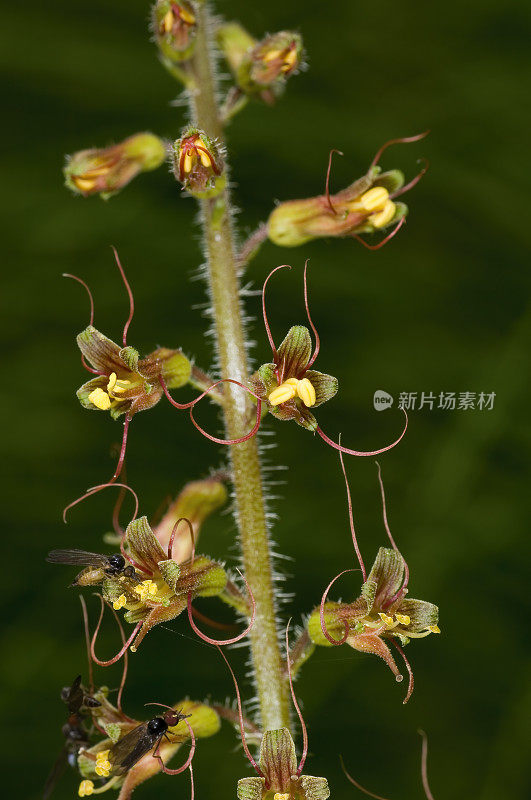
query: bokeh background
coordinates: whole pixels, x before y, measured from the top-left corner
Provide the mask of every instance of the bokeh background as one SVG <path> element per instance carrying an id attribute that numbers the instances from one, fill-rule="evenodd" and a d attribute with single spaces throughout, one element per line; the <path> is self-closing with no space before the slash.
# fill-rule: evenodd
<path id="1" fill-rule="evenodd" d="M 411 566 L 411 593 L 440 605 L 442 636 L 412 643 L 407 652 L 416 672 L 416 689 L 409 706 L 382 661 L 343 649 L 317 651 L 296 685 L 310 729 L 309 773 L 328 775 L 334 799 L 348 800 L 358 794 L 339 771 L 339 752 L 360 782 L 391 799 L 421 798 L 418 726 L 430 733 L 430 782 L 438 800 L 524 798 L 528 781 L 525 732 L 530 710 L 528 618 L 529 370 L 531 315 L 526 249 L 529 244 L 528 159 L 529 9 L 513 2 L 379 3 L 270 0 L 266 5 L 234 0 L 218 4 L 226 18 L 238 18 L 255 34 L 290 27 L 302 31 L 310 69 L 294 79 L 277 107 L 248 106 L 228 132 L 241 230 L 247 232 L 268 214 L 274 201 L 320 193 L 330 147 L 345 152 L 334 164 L 333 184 L 337 189 L 364 172 L 376 149 L 387 139 L 432 129 L 428 140 L 387 151 L 382 164 L 414 174 L 420 155 L 430 159 L 430 173 L 409 196 L 409 224 L 389 246 L 374 254 L 349 241 L 317 242 L 289 252 L 266 244 L 248 271 L 248 280 L 258 288 L 271 267 L 289 260 L 294 270 L 277 275 L 270 296 L 271 322 L 277 338 L 302 318 L 302 265 L 310 257 L 311 301 L 323 342 L 318 367 L 340 377 L 341 391 L 318 415 L 324 429 L 355 447 L 372 449 L 393 439 L 402 422 L 396 411 L 374 412 L 373 390 L 497 392 L 493 411 L 414 411 L 403 444 L 382 458 L 392 529 Z M 96 298 L 96 325 L 118 338 L 127 305 L 108 245 L 117 245 L 135 291 L 137 310 L 129 340 L 145 353 L 158 343 L 182 347 L 206 367 L 213 358 L 202 311 L 205 287 L 193 277 L 202 258 L 193 202 L 183 198 L 165 169 L 143 176 L 110 202 L 73 198 L 62 184 L 63 153 L 116 141 L 145 128 L 175 139 L 186 117 L 183 107 L 172 105 L 177 87 L 159 65 L 147 32 L 148 3 L 137 0 L 40 2 L 5 5 L 2 13 L 3 111 L 9 113 L 10 141 L 1 149 L 5 268 L 2 318 L 4 329 L 2 648 L 0 709 L 5 797 L 37 798 L 60 745 L 64 710 L 57 692 L 86 666 L 78 602 L 65 571 L 43 563 L 49 548 L 70 545 L 95 549 L 110 526 L 111 491 L 74 510 L 66 527 L 60 519 L 63 505 L 112 472 L 110 449 L 121 429 L 108 418 L 83 412 L 73 394 L 83 377 L 73 336 L 87 323 L 87 302 L 80 288 L 60 276 L 73 271 L 90 282 Z M 301 428 L 278 423 L 270 462 L 289 467 L 278 475 L 275 540 L 284 555 L 285 590 L 294 594 L 281 613 L 297 619 L 315 604 L 330 577 L 353 563 L 344 492 L 336 454 Z M 163 404 L 133 421 L 127 473 L 148 515 L 184 484 L 223 462 L 224 453 L 196 433 L 180 413 Z M 231 693 L 231 682 L 215 651 L 192 638 L 184 618 L 152 633 L 131 664 L 126 708 L 140 717 L 147 700 L 173 701 L 182 696 L 223 698 Z M 237 778 L 249 773 L 229 726 L 216 738 L 200 744 L 195 764 L 197 798 L 230 797 Z M 375 464 L 371 459 L 348 459 L 359 539 L 367 562 L 385 542 Z M 233 518 L 227 513 L 208 522 L 201 549 L 236 564 Z M 188 797 L 187 778 L 158 777 L 137 791 L 146 800 L 168 793 Z M 78 781 L 70 771 L 55 790 L 57 800 L 74 796 Z M 259 319 L 253 331 L 259 363 L 269 356 Z M 100 652 L 114 652 L 115 633 L 109 624 Z M 245 672 L 245 651 L 229 654 L 240 677 Z M 249 298 L 248 313 L 259 316 L 259 298 Z M 357 591 L 356 578 L 347 577 L 342 593 Z M 216 615 L 215 603 L 207 600 L 201 608 Z"/>

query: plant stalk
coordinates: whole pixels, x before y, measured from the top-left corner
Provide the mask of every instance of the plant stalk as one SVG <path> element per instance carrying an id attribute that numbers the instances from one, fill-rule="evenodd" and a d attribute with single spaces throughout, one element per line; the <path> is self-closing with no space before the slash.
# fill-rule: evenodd
<path id="1" fill-rule="evenodd" d="M 264 493 L 257 438 L 230 447 L 237 520 L 244 571 L 256 601 L 256 618 L 249 637 L 256 692 L 259 701 L 260 719 L 263 730 L 289 726 L 288 690 L 283 671 L 276 617 L 273 570 L 266 517 Z M 212 306 L 217 353 L 222 377 L 234 379 L 247 386 L 248 370 L 245 336 L 232 228 L 229 190 L 215 200 L 199 200 L 207 259 L 208 290 Z M 216 82 L 211 35 L 211 21 L 206 3 L 196 4 L 198 33 L 191 65 L 196 87 L 190 94 L 193 124 L 223 144 L 223 131 L 216 95 Z M 248 394 L 241 388 L 229 383 L 224 385 L 225 400 L 223 407 L 226 436 L 230 439 L 241 438 L 252 428 L 256 409 Z"/>

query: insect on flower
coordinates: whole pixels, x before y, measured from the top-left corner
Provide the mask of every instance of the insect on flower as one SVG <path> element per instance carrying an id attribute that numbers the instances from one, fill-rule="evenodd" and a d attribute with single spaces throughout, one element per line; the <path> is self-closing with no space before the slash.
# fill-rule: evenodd
<path id="1" fill-rule="evenodd" d="M 74 679 L 71 686 L 61 689 L 61 698 L 68 708 L 69 715 L 67 721 L 62 728 L 62 732 L 65 742 L 47 778 L 43 792 L 43 800 L 47 800 L 67 765 L 75 768 L 78 752 L 89 744 L 89 735 L 84 723 L 84 718 L 90 710 L 100 706 L 100 702 L 93 697 L 81 684 L 81 674 Z"/>
<path id="2" fill-rule="evenodd" d="M 109 556 L 76 549 L 57 549 L 50 552 L 46 558 L 47 562 L 52 563 L 86 567 L 74 579 L 72 586 L 86 586 L 101 583 L 106 576 L 117 578 L 121 576 L 131 579 L 140 580 L 137 576 L 135 569 L 131 564 L 127 564 L 125 557 L 120 552 Z"/>
<path id="3" fill-rule="evenodd" d="M 153 750 L 153 758 L 160 758 L 158 751 L 163 737 L 171 742 L 168 732 L 169 728 L 176 726 L 182 720 L 186 720 L 190 715 L 183 714 L 168 706 L 166 711 L 160 716 L 156 716 L 136 727 L 120 739 L 107 751 L 99 752 L 97 759 L 102 766 L 95 766 L 103 778 L 112 775 L 123 775 L 135 765 L 143 756 Z M 195 748 L 195 740 L 190 727 L 193 744 L 190 756 L 190 762 Z M 188 764 L 180 770 L 186 769 Z M 161 705 L 156 702 L 152 705 Z"/>
<path id="4" fill-rule="evenodd" d="M 315 346 L 312 354 L 312 340 L 310 332 L 305 326 L 293 326 L 277 350 L 272 336 L 266 312 L 265 295 L 267 284 L 273 274 L 284 267 L 291 269 L 290 265 L 282 265 L 272 270 L 265 280 L 262 291 L 262 306 L 264 323 L 274 362 L 263 364 L 250 379 L 250 384 L 255 394 L 265 402 L 270 413 L 279 420 L 293 420 L 301 426 L 319 435 L 327 444 L 343 453 L 358 456 L 373 456 L 391 449 L 401 441 L 407 429 L 407 418 L 402 432 L 396 441 L 389 445 L 374 451 L 360 451 L 347 448 L 329 438 L 321 428 L 311 410 L 326 402 L 336 394 L 338 389 L 338 382 L 335 377 L 312 369 L 320 350 L 320 338 L 309 311 L 307 284 L 307 261 L 304 270 L 304 302 L 309 324 L 315 339 Z"/>

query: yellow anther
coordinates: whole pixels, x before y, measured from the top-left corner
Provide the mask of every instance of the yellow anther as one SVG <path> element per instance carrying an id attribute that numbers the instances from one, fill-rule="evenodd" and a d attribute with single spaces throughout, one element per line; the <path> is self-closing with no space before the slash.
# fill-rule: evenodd
<path id="1" fill-rule="evenodd" d="M 305 378 L 299 381 L 296 390 L 298 396 L 306 407 L 310 407 L 315 405 L 316 399 L 316 393 L 314 388 L 312 384 L 309 379 Z"/>
<path id="2" fill-rule="evenodd" d="M 96 774 L 101 777 L 108 777 L 110 773 L 110 766 L 109 762 L 103 762 L 100 764 L 96 764 L 95 769 Z"/>
<path id="3" fill-rule="evenodd" d="M 183 168 L 184 173 L 187 174 L 191 172 L 193 161 L 192 155 L 188 152 L 185 155 L 184 159 Z"/>
<path id="4" fill-rule="evenodd" d="M 396 613 L 395 616 L 397 621 L 401 624 L 407 626 L 410 624 L 410 618 L 408 615 L 404 615 Z"/>
<path id="5" fill-rule="evenodd" d="M 297 52 L 293 47 L 288 53 L 285 57 L 284 62 L 285 60 L 284 68 L 286 72 L 293 68 L 297 60 Z"/>
<path id="6" fill-rule="evenodd" d="M 274 796 L 273 800 L 290 800 L 290 794 L 288 793 L 278 793 L 278 792 L 274 794 Z"/>
<path id="7" fill-rule="evenodd" d="M 286 382 L 279 386 L 270 393 L 268 398 L 269 402 L 272 406 L 276 406 L 292 399 L 296 394 L 296 388 L 291 384 Z"/>
<path id="8" fill-rule="evenodd" d="M 369 216 L 369 220 L 375 228 L 380 228 L 385 226 L 394 218 L 396 211 L 396 206 L 394 202 L 389 199 L 382 210 Z"/>
<path id="9" fill-rule="evenodd" d="M 212 165 L 212 160 L 209 154 L 201 149 L 198 152 L 201 163 L 207 168 L 211 167 Z"/>
<path id="10" fill-rule="evenodd" d="M 296 389 L 299 383 L 299 379 L 293 377 L 286 380 L 284 383 L 294 387 Z"/>
<path id="11" fill-rule="evenodd" d="M 382 621 L 388 629 L 389 628 L 393 628 L 397 626 L 398 622 L 393 619 L 393 617 L 386 614 L 382 612 L 379 612 L 379 615 Z"/>
<path id="12" fill-rule="evenodd" d="M 196 20 L 194 15 L 189 11 L 182 6 L 179 6 L 179 14 L 181 18 L 186 24 L 191 25 L 195 24 Z"/>
<path id="13" fill-rule="evenodd" d="M 82 191 L 92 191 L 96 184 L 96 179 L 87 179 L 76 176 L 73 176 L 72 179 L 76 186 L 78 188 Z"/>
<path id="14" fill-rule="evenodd" d="M 122 393 L 128 390 L 128 389 L 132 384 L 131 380 L 123 379 L 117 379 L 115 373 L 111 373 L 107 387 L 107 391 L 112 398 L 116 399 L 121 400 L 121 398 L 116 398 L 116 394 Z"/>
<path id="15" fill-rule="evenodd" d="M 263 60 L 267 63 L 269 63 L 274 60 L 278 58 L 281 54 L 281 50 L 273 50 L 263 56 Z"/>
<path id="16" fill-rule="evenodd" d="M 157 585 L 151 580 L 149 579 L 144 581 L 134 588 L 134 591 L 139 595 L 141 600 L 143 601 L 149 597 L 157 594 Z"/>
<path id="17" fill-rule="evenodd" d="M 372 212 L 381 211 L 384 207 L 389 198 L 388 190 L 383 187 L 376 186 L 365 192 L 358 200 L 366 212 Z"/>
<path id="18" fill-rule="evenodd" d="M 78 788 L 78 794 L 81 798 L 92 794 L 94 790 L 94 783 L 90 780 L 86 779 L 81 781 Z"/>
<path id="19" fill-rule="evenodd" d="M 121 594 L 117 599 L 113 601 L 113 606 L 114 610 L 119 610 L 125 606 L 127 602 L 127 597 L 123 594 Z"/>
<path id="20" fill-rule="evenodd" d="M 169 33 L 172 29 L 174 21 L 174 17 L 172 11 L 168 10 L 162 21 L 162 29 L 164 33 Z"/>
<path id="21" fill-rule="evenodd" d="M 440 634 L 441 632 L 441 630 L 438 625 L 433 625 L 428 627 L 428 630 L 432 633 Z"/>
<path id="22" fill-rule="evenodd" d="M 101 751 L 96 754 L 96 763 L 98 764 L 101 762 L 105 762 L 107 761 L 110 750 L 108 748 L 107 750 Z"/>
<path id="23" fill-rule="evenodd" d="M 110 409 L 111 405 L 111 401 L 109 395 L 102 389 L 98 387 L 89 394 L 88 399 L 91 403 L 101 410 L 106 411 Z"/>

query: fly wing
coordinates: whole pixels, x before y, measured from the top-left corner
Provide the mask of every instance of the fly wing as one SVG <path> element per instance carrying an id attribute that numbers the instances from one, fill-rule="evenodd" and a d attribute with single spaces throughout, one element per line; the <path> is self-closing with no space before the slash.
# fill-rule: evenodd
<path id="1" fill-rule="evenodd" d="M 123 775 L 130 769 L 145 755 L 146 755 L 155 744 L 159 737 L 155 735 L 150 734 L 148 730 L 148 722 L 145 722 L 128 733 L 117 742 L 111 749 L 108 757 L 111 764 L 111 775 Z"/>
<path id="2" fill-rule="evenodd" d="M 68 759 L 69 747 L 67 743 L 65 743 L 48 776 L 44 787 L 42 796 L 43 800 L 48 800 L 56 784 L 62 775 L 67 764 Z"/>
<path id="3" fill-rule="evenodd" d="M 46 559 L 47 562 L 78 566 L 91 566 L 104 568 L 108 566 L 108 560 L 106 556 L 99 554 L 77 549 L 57 549 L 50 552 Z"/>
<path id="4" fill-rule="evenodd" d="M 71 686 L 67 691 L 63 699 L 66 704 L 71 715 L 77 714 L 83 704 L 84 698 L 84 692 L 81 683 L 81 677 L 80 675 L 76 677 Z"/>

